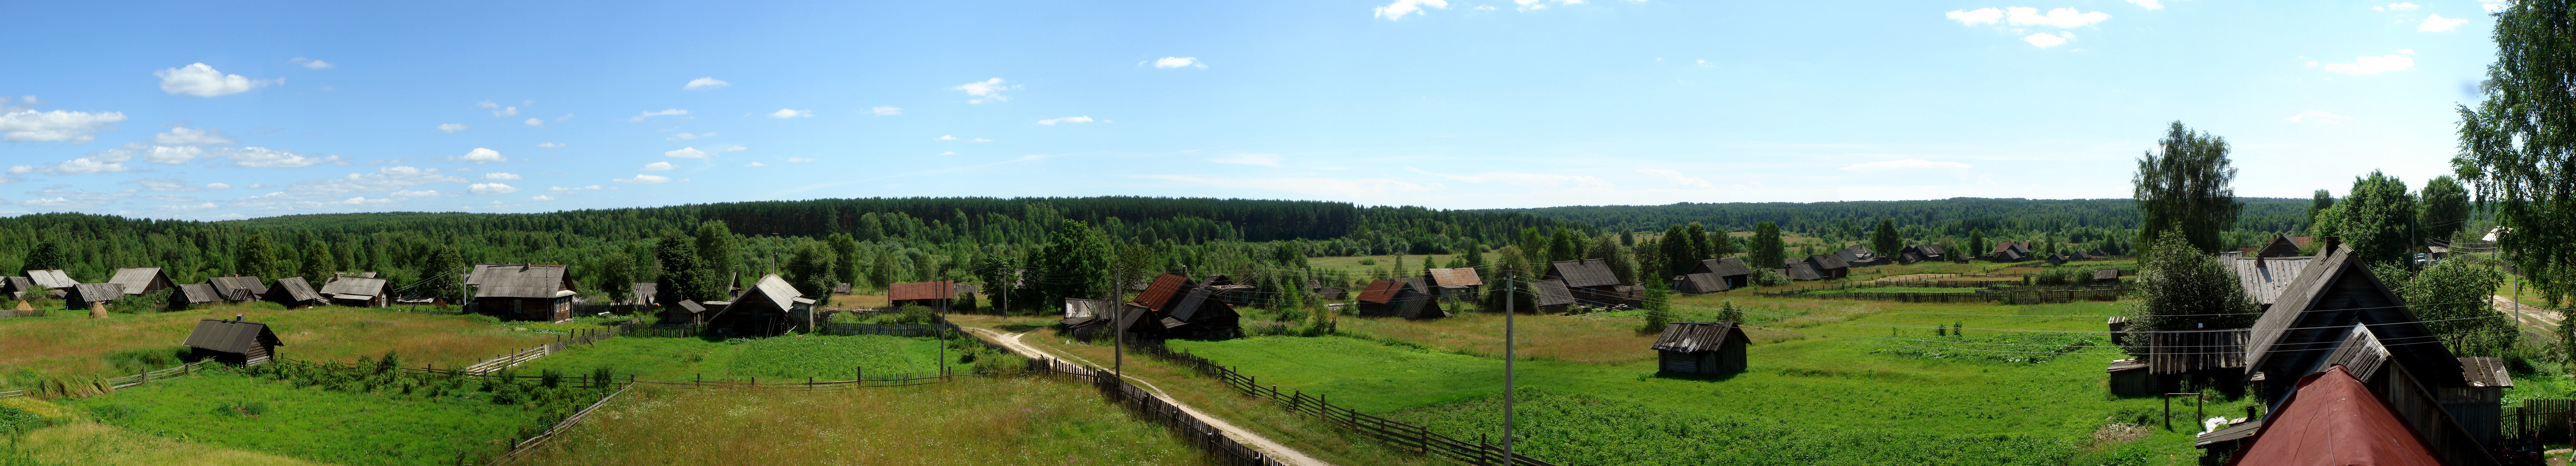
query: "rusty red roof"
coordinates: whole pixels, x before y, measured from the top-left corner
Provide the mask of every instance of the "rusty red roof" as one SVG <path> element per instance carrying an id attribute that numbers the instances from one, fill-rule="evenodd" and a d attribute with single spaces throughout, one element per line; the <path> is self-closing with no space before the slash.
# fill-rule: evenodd
<path id="1" fill-rule="evenodd" d="M 1189 280 L 1185 277 L 1173 274 L 1162 274 L 1149 284 L 1133 303 L 1154 310 L 1161 310 L 1189 284 Z"/>
<path id="2" fill-rule="evenodd" d="M 1380 279 L 1371 282 L 1359 295 L 1359 301 L 1368 303 L 1384 303 L 1401 292 L 1409 284 L 1399 281 Z"/>
<path id="3" fill-rule="evenodd" d="M 889 301 L 936 299 L 950 299 L 955 297 L 955 285 L 953 281 L 935 281 L 931 282 L 899 283 L 889 285 Z"/>

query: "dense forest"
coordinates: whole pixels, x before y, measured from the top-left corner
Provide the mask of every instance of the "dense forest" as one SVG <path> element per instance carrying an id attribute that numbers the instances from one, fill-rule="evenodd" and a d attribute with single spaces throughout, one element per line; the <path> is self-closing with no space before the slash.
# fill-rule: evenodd
<path id="1" fill-rule="evenodd" d="M 1625 232 L 1661 233 L 1670 225 L 1699 222 L 1713 231 L 1747 231 L 1767 220 L 1822 246 L 1866 238 L 1881 220 L 1891 220 L 1907 241 L 1960 241 L 1973 233 L 1995 241 L 2038 239 L 2116 249 L 2135 231 L 2138 215 L 2131 200 L 1948 199 L 1944 200 L 1560 207 L 1536 209 L 1460 210 L 1356 205 L 1342 202 L 1188 198 L 1092 197 L 1088 198 L 881 198 L 731 203 L 520 214 L 427 213 L 409 212 L 296 215 L 216 222 L 141 219 L 72 213 L 31 214 L 0 219 L 0 266 L 9 272 L 53 262 L 84 282 L 103 281 L 116 267 L 161 266 L 182 283 L 243 272 L 244 245 L 256 237 L 266 241 L 279 271 L 377 271 L 412 291 L 438 247 L 451 245 L 465 263 L 558 263 L 591 270 L 612 257 L 641 258 L 630 280 L 655 280 L 655 243 L 674 233 L 692 232 L 716 221 L 733 238 L 714 267 L 751 276 L 788 267 L 800 244 L 828 238 L 837 254 L 834 274 L 865 287 L 891 282 L 979 276 L 972 268 L 1020 267 L 1070 219 L 1088 225 L 1118 247 L 1149 251 L 1131 262 L 1164 269 L 1229 270 L 1246 263 L 1294 264 L 1299 257 L 1480 252 L 1542 238 L 1559 229 L 1584 237 Z M 2308 199 L 2245 198 L 2245 212 L 2231 240 L 2305 230 Z M 577 273 L 587 291 L 599 291 L 600 275 Z"/>

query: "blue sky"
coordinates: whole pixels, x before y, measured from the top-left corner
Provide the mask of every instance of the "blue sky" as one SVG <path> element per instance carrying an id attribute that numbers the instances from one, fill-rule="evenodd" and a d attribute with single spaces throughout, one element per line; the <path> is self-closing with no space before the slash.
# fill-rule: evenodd
<path id="1" fill-rule="evenodd" d="M 825 197 L 1130 195 L 1316 199 L 1454 208 L 1698 202 L 1928 199 L 1954 197 L 2125 198 L 2134 161 L 2174 119 L 2232 141 L 2240 195 L 2301 197 L 2379 168 L 2413 183 L 2447 172 L 2457 116 L 2492 57 L 2490 3 L 2459 1 L 1708 2 L 1661 0 L 1374 0 L 1275 2 L 490 3 L 13 4 L 15 37 L 46 37 L 0 59 L 1 212 L 74 211 L 195 220 L 352 211 L 512 212 Z"/>

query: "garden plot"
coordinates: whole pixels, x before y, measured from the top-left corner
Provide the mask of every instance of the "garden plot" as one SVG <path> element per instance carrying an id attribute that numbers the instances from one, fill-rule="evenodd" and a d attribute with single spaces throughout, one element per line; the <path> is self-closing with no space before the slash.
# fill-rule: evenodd
<path id="1" fill-rule="evenodd" d="M 641 380 L 675 381 L 761 378 L 768 381 L 850 380 L 862 367 L 870 380 L 935 374 L 939 366 L 939 340 L 935 338 L 874 335 L 833 336 L 817 335 L 793 335 L 778 337 L 713 341 L 697 338 L 617 337 L 586 345 L 577 345 L 520 366 L 525 371 L 552 369 L 585 374 L 603 366 L 619 376 L 632 375 Z M 963 338 L 956 338 L 948 352 L 953 368 L 972 363 L 980 347 Z"/>

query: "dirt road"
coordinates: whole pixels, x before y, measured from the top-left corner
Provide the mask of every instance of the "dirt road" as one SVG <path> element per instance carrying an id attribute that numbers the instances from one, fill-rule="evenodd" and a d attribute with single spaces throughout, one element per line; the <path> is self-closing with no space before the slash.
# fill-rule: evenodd
<path id="1" fill-rule="evenodd" d="M 2565 317 L 2558 312 L 2544 309 L 2539 307 L 2523 304 L 2501 295 L 2494 295 L 2490 297 L 2497 311 L 2515 315 L 2518 321 L 2526 325 L 2534 326 L 2545 331 L 2554 333 Z"/>
<path id="2" fill-rule="evenodd" d="M 1310 457 L 1270 439 L 1232 424 L 1222 419 L 1208 415 L 1178 400 L 1149 382 L 1133 377 L 1126 377 L 1130 382 L 1146 389 L 1170 404 L 1206 421 L 1242 443 L 1262 451 L 1266 455 L 1291 465 L 1302 466 L 1330 466 L 1330 464 Z M 1022 354 L 1043 356 L 1098 367 L 1106 366 L 1074 355 L 1054 353 L 1019 341 L 1027 333 L 1008 333 L 981 328 L 959 327 L 988 337 Z"/>

